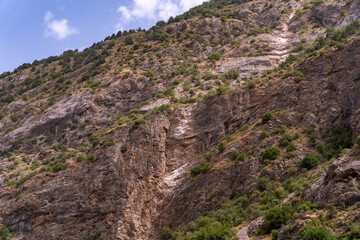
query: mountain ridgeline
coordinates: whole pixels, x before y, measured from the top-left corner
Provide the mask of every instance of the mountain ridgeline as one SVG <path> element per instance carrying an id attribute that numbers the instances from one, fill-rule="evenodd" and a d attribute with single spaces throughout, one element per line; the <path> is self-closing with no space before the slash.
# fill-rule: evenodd
<path id="1" fill-rule="evenodd" d="M 118 32 L 82 51 L 67 51 L 60 55 L 22 65 L 14 70 L 0 75 L 0 232 L 2 239 L 130 240 L 157 239 L 164 240 L 331 239 L 360 240 L 360 109 L 360 0 L 253 0 L 211 0 L 165 22 L 161 21 L 147 31 L 141 29 Z"/>

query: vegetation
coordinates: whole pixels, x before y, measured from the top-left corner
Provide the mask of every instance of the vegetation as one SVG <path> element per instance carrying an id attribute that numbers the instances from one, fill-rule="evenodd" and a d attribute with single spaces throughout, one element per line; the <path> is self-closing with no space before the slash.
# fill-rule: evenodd
<path id="1" fill-rule="evenodd" d="M 267 111 L 267 113 L 266 111 L 262 117 L 262 123 L 264 123 L 264 124 L 272 120 L 275 120 L 276 119 L 275 114 L 271 111 Z"/>
<path id="2" fill-rule="evenodd" d="M 316 153 L 307 153 L 303 159 L 301 160 L 300 165 L 303 168 L 308 169 L 308 170 L 313 168 L 319 164 L 320 162 L 321 157 L 320 154 Z"/>
<path id="3" fill-rule="evenodd" d="M 225 151 L 227 142 L 225 141 L 221 141 L 223 142 L 220 142 L 218 149 L 220 153 Z"/>
<path id="4" fill-rule="evenodd" d="M 229 71 L 225 73 L 225 78 L 230 79 L 236 79 L 238 78 L 240 73 L 239 74 L 239 70 L 235 69 L 230 69 Z"/>
<path id="5" fill-rule="evenodd" d="M 280 149 L 278 147 L 274 146 L 272 147 L 270 147 L 266 149 L 265 150 L 262 155 L 262 159 L 265 160 L 274 160 L 280 156 Z"/>
<path id="6" fill-rule="evenodd" d="M 193 167 L 192 167 L 190 172 L 192 177 L 194 177 L 200 174 L 204 174 L 208 172 L 212 167 L 212 164 L 204 160 L 200 160 L 202 161 L 199 161 L 199 164 Z"/>
<path id="7" fill-rule="evenodd" d="M 334 240 L 336 239 L 325 226 L 323 226 L 317 221 L 311 221 L 311 222 L 307 224 L 307 225 L 300 229 L 297 240 L 298 239 L 301 240 Z"/>
<path id="8" fill-rule="evenodd" d="M 9 240 L 10 238 L 10 232 L 8 228 L 5 226 L 3 226 L 0 228 L 0 232 L 1 240 Z"/>
<path id="9" fill-rule="evenodd" d="M 263 232 L 268 234 L 275 230 L 279 229 L 284 225 L 291 219 L 293 210 L 290 206 L 282 205 L 284 206 L 278 206 L 270 209 L 265 213 L 264 222 L 262 226 L 262 230 Z"/>

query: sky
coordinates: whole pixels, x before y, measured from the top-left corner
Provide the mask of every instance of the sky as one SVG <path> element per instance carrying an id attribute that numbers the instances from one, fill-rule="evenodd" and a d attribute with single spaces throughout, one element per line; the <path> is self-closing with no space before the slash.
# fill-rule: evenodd
<path id="1" fill-rule="evenodd" d="M 24 63 L 32 63 L 35 59 L 39 60 L 50 56 L 59 55 L 66 50 L 73 49 L 77 49 L 81 50 L 91 45 L 120 30 L 136 29 L 140 27 L 144 29 L 148 29 L 160 20 L 168 20 L 170 16 L 175 16 L 182 13 L 195 6 L 207 0 L 85 0 L 0 0 L 0 74 L 5 71 L 12 71 L 17 67 Z"/>

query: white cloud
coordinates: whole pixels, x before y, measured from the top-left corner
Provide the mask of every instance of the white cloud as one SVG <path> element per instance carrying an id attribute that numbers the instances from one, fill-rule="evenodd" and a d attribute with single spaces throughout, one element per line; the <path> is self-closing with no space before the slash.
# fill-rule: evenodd
<path id="1" fill-rule="evenodd" d="M 180 5 L 184 11 L 186 11 L 193 7 L 198 5 L 204 2 L 204 0 L 180 0 Z"/>
<path id="2" fill-rule="evenodd" d="M 77 34 L 79 33 L 77 29 L 70 25 L 68 20 L 67 19 L 63 19 L 59 20 L 54 19 L 54 15 L 49 11 L 45 13 L 44 20 L 44 24 L 46 25 L 45 34 L 46 37 L 53 37 L 60 40 L 68 37 L 72 35 Z"/>
<path id="3" fill-rule="evenodd" d="M 133 0 L 132 5 L 128 6 L 121 6 L 116 10 L 122 15 L 115 27 L 117 31 L 118 30 L 124 30 L 123 26 L 124 26 L 131 22 L 141 20 L 153 20 L 158 19 L 167 21 L 169 17 L 178 15 L 185 11 L 208 0 Z"/>
<path id="4" fill-rule="evenodd" d="M 170 1 L 169 1 L 162 4 L 159 9 L 158 15 L 160 18 L 161 19 L 165 20 L 169 19 L 169 17 L 177 15 L 181 10 L 180 10 L 178 6 Z"/>

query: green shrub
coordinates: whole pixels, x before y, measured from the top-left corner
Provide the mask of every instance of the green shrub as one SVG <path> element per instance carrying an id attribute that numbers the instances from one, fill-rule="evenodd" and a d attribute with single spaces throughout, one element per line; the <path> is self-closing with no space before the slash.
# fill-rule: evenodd
<path id="1" fill-rule="evenodd" d="M 77 157 L 77 161 L 80 162 L 86 160 L 86 157 L 84 155 L 80 155 Z"/>
<path id="2" fill-rule="evenodd" d="M 165 228 L 162 228 L 159 238 L 159 240 L 174 240 L 175 238 L 175 237 L 171 229 L 167 227 L 163 227 Z"/>
<path id="3" fill-rule="evenodd" d="M 173 32 L 174 29 L 172 27 L 168 27 L 166 30 L 167 33 L 169 33 Z"/>
<path id="4" fill-rule="evenodd" d="M 121 152 L 123 153 L 127 151 L 128 149 L 128 144 L 123 144 L 121 147 Z"/>
<path id="5" fill-rule="evenodd" d="M 197 221 L 195 228 L 196 229 L 190 239 L 193 240 L 206 240 L 204 239 L 213 240 L 230 240 L 232 236 L 231 227 L 229 224 L 221 223 L 213 218 L 207 217 L 203 217 L 198 220 Z"/>
<path id="6" fill-rule="evenodd" d="M 135 120 L 132 126 L 132 129 L 136 129 L 141 125 L 145 124 L 148 122 L 144 119 L 137 119 L 139 120 Z"/>
<path id="7" fill-rule="evenodd" d="M 176 79 L 173 81 L 173 85 L 179 85 L 180 84 L 180 80 L 178 79 Z"/>
<path id="8" fill-rule="evenodd" d="M 320 163 L 321 155 L 318 153 L 307 153 L 304 158 L 300 161 L 300 166 L 303 168 L 308 169 L 308 170 L 313 168 L 319 164 Z"/>
<path id="9" fill-rule="evenodd" d="M 90 154 L 87 158 L 88 161 L 90 162 L 94 162 L 96 158 L 94 154 Z"/>
<path id="10" fill-rule="evenodd" d="M 94 147 L 99 144 L 101 140 L 101 136 L 99 132 L 96 132 L 92 134 L 89 139 L 92 144 L 93 148 Z"/>
<path id="11" fill-rule="evenodd" d="M 335 238 L 326 227 L 322 226 L 319 222 L 313 220 L 299 230 L 298 237 L 297 239 L 302 240 L 335 240 Z"/>
<path id="12" fill-rule="evenodd" d="M 242 153 L 238 155 L 236 159 L 236 161 L 240 162 L 241 161 L 242 162 L 246 160 L 247 156 L 246 154 Z"/>
<path id="13" fill-rule="evenodd" d="M 280 156 L 280 149 L 278 147 L 274 146 L 272 147 L 268 147 L 270 148 L 265 149 L 264 153 L 262 155 L 262 159 L 265 160 L 274 160 Z"/>
<path id="14" fill-rule="evenodd" d="M 10 238 L 10 233 L 9 229 L 5 226 L 3 226 L 0 228 L 1 240 L 9 240 Z"/>
<path id="15" fill-rule="evenodd" d="M 309 211 L 312 207 L 313 209 L 313 205 L 309 202 L 308 203 L 307 201 L 303 203 L 298 205 L 296 209 L 297 212 L 304 212 Z"/>
<path id="16" fill-rule="evenodd" d="M 263 130 L 260 134 L 260 138 L 263 139 L 267 138 L 268 136 L 268 132 L 264 131 Z"/>
<path id="17" fill-rule="evenodd" d="M 268 27 L 264 28 L 253 28 L 249 30 L 248 35 L 249 36 L 256 36 L 263 33 L 270 33 L 272 32 L 270 28 Z"/>
<path id="18" fill-rule="evenodd" d="M 210 161 L 213 155 L 212 153 L 208 153 L 207 155 L 206 153 L 205 159 L 208 161 Z"/>
<path id="19" fill-rule="evenodd" d="M 285 147 L 287 146 L 292 142 L 293 138 L 290 134 L 284 134 L 282 137 L 281 141 L 280 139 L 280 145 L 281 147 Z"/>
<path id="20" fill-rule="evenodd" d="M 206 173 L 212 168 L 212 164 L 203 160 L 201 160 L 198 165 L 191 168 L 190 172 L 192 177 L 194 177 L 200 174 L 202 174 Z"/>
<path id="21" fill-rule="evenodd" d="M 163 92 L 164 95 L 168 97 L 171 97 L 175 96 L 175 93 L 173 89 L 171 88 L 169 88 Z"/>
<path id="22" fill-rule="evenodd" d="M 236 79 L 238 78 L 240 73 L 239 74 L 239 70 L 233 68 L 231 69 L 227 72 L 225 74 L 225 78 L 230 79 Z"/>
<path id="23" fill-rule="evenodd" d="M 267 123 L 269 121 L 274 120 L 276 119 L 275 114 L 271 111 L 267 111 L 267 113 L 266 111 L 262 117 L 262 123 Z"/>
<path id="24" fill-rule="evenodd" d="M 269 181 L 267 178 L 263 177 L 262 176 L 259 180 L 258 185 L 259 190 L 263 191 L 266 190 L 268 185 Z"/>
<path id="25" fill-rule="evenodd" d="M 217 52 L 215 52 L 211 53 L 208 57 L 208 60 L 213 61 L 217 61 L 221 59 L 221 54 Z"/>
<path id="26" fill-rule="evenodd" d="M 219 94 L 226 92 L 229 92 L 231 89 L 232 88 L 228 85 L 224 85 L 222 86 L 221 86 L 216 90 L 218 95 Z"/>
<path id="27" fill-rule="evenodd" d="M 262 231 L 267 234 L 271 233 L 273 229 L 274 230 L 279 229 L 284 225 L 291 219 L 292 215 L 292 208 L 289 206 L 285 206 L 285 205 L 280 207 L 278 206 L 270 209 L 265 213 L 264 222 L 262 226 Z"/>
<path id="28" fill-rule="evenodd" d="M 125 44 L 128 45 L 133 45 L 134 44 L 133 40 L 131 36 L 127 36 L 125 39 Z"/>
<path id="29" fill-rule="evenodd" d="M 225 151 L 227 142 L 226 141 L 222 141 L 222 143 L 221 141 L 218 147 L 219 152 L 221 153 Z"/>
<path id="30" fill-rule="evenodd" d="M 55 161 L 49 164 L 49 165 L 51 169 L 51 171 L 55 172 L 55 173 L 63 170 L 67 168 L 68 164 L 63 162 L 65 161 L 63 160 L 59 159 Z"/>
<path id="31" fill-rule="evenodd" d="M 294 144 L 294 143 L 291 142 L 288 146 L 287 145 L 286 151 L 289 152 L 296 150 L 296 148 Z"/>
<path id="32" fill-rule="evenodd" d="M 358 136 L 356 140 L 356 144 L 360 147 L 360 136 Z"/>
<path id="33" fill-rule="evenodd" d="M 16 183 L 15 185 L 18 187 L 20 186 L 27 181 L 38 174 L 38 171 L 34 171 L 30 173 L 24 177 L 20 178 Z"/>
<path id="34" fill-rule="evenodd" d="M 360 226 L 352 226 L 348 232 L 347 233 L 347 240 L 356 240 L 360 239 Z"/>
<path id="35" fill-rule="evenodd" d="M 103 147 L 107 147 L 115 145 L 115 143 L 113 142 L 105 142 L 103 145 Z"/>

